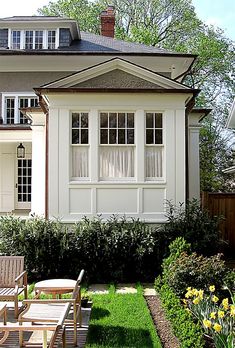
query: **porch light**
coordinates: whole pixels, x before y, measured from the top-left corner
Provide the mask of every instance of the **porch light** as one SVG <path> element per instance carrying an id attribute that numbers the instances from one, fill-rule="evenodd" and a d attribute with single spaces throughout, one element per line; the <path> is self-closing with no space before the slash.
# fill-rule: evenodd
<path id="1" fill-rule="evenodd" d="M 25 148 L 21 142 L 19 146 L 17 146 L 17 158 L 25 158 Z"/>

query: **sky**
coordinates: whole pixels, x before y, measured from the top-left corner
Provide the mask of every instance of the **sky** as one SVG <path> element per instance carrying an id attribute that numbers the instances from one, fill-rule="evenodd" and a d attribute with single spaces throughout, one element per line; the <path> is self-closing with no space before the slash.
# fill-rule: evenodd
<path id="1" fill-rule="evenodd" d="M 191 0 L 194 6 L 198 17 L 202 20 L 207 24 L 211 24 L 215 26 L 219 27 L 224 30 L 226 36 L 231 39 L 235 41 L 235 0 Z M 49 3 L 49 0 L 7 0 L 1 7 L 0 12 L 0 18 L 12 16 L 33 15 L 37 14 L 37 9 Z"/>

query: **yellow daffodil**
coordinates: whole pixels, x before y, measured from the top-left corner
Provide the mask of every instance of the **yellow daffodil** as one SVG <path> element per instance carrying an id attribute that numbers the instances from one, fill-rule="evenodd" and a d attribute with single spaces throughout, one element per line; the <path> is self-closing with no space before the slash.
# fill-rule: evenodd
<path id="1" fill-rule="evenodd" d="M 216 332 L 220 332 L 222 330 L 222 326 L 220 324 L 216 323 L 215 323 L 213 327 Z"/>
<path id="2" fill-rule="evenodd" d="M 201 300 L 203 299 L 204 291 L 203 290 L 199 290 L 198 295 Z"/>
<path id="3" fill-rule="evenodd" d="M 207 328 L 211 328 L 212 324 L 212 322 L 210 320 L 206 319 L 204 319 L 203 322 L 204 327 Z"/>
<path id="4" fill-rule="evenodd" d="M 218 311 L 218 318 L 223 318 L 225 315 L 224 311 Z"/>
<path id="5" fill-rule="evenodd" d="M 198 290 L 194 288 L 193 290 L 192 288 L 192 293 L 194 296 L 198 296 Z"/>
<path id="6" fill-rule="evenodd" d="M 210 317 L 212 319 L 216 319 L 216 312 L 211 312 Z"/>
<path id="7" fill-rule="evenodd" d="M 226 299 L 223 299 L 222 303 L 224 310 L 228 310 L 229 307 L 228 298 L 224 298 Z"/>
<path id="8" fill-rule="evenodd" d="M 182 300 L 184 304 L 187 304 L 187 300 L 185 299 Z"/>
<path id="9" fill-rule="evenodd" d="M 191 290 L 189 291 L 185 294 L 185 298 L 189 298 L 193 296 L 193 294 Z"/>
<path id="10" fill-rule="evenodd" d="M 213 295 L 212 297 L 212 301 L 215 303 L 216 303 L 220 300 L 219 299 L 217 296 Z"/>
<path id="11" fill-rule="evenodd" d="M 193 301 L 193 302 L 195 305 L 199 304 L 200 300 L 199 296 L 198 298 L 197 296 Z"/>
<path id="12" fill-rule="evenodd" d="M 185 290 L 190 291 L 193 289 L 190 287 L 189 287 Z"/>
<path id="13" fill-rule="evenodd" d="M 231 316 L 235 316 L 235 305 L 231 305 L 230 310 L 230 314 Z"/>
<path id="14" fill-rule="evenodd" d="M 215 286 L 213 285 L 212 284 L 209 288 L 210 292 L 214 292 L 215 290 Z"/>

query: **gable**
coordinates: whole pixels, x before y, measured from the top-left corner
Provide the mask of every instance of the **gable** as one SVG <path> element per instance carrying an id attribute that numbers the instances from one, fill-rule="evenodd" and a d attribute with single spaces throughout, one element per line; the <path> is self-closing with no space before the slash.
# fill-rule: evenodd
<path id="1" fill-rule="evenodd" d="M 113 70 L 98 76 L 74 85 L 73 88 L 101 88 L 99 87 L 106 88 L 124 88 L 143 89 L 160 88 L 160 86 L 156 84 L 143 79 L 137 76 L 131 74 L 119 69 L 115 69 Z"/>
<path id="2" fill-rule="evenodd" d="M 190 88 L 182 84 L 143 67 L 122 59 L 116 57 L 116 58 L 110 60 L 83 70 L 69 76 L 42 86 L 40 87 L 43 89 L 49 89 L 86 88 L 94 89 L 95 88 L 115 88 L 115 84 L 118 88 L 122 88 L 153 89 L 160 89 L 175 90 L 177 89 L 188 92 L 192 91 Z"/>

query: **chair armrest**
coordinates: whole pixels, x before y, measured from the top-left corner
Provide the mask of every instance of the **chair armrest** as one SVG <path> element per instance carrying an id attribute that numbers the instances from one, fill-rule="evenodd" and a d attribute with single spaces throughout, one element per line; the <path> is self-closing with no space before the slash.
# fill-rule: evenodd
<path id="1" fill-rule="evenodd" d="M 28 272 L 24 271 L 18 276 L 17 277 L 16 279 L 15 277 L 15 284 L 19 283 L 19 282 L 23 276 L 24 280 L 26 279 L 26 284 L 27 282 L 27 273 Z M 24 285 L 26 285 L 25 283 Z"/>
<path id="2" fill-rule="evenodd" d="M 32 300 L 27 299 L 22 301 L 23 305 L 32 304 L 45 304 L 50 303 L 55 304 L 59 303 L 63 304 L 70 303 L 76 303 L 76 300 L 74 299 L 30 299 Z"/>

